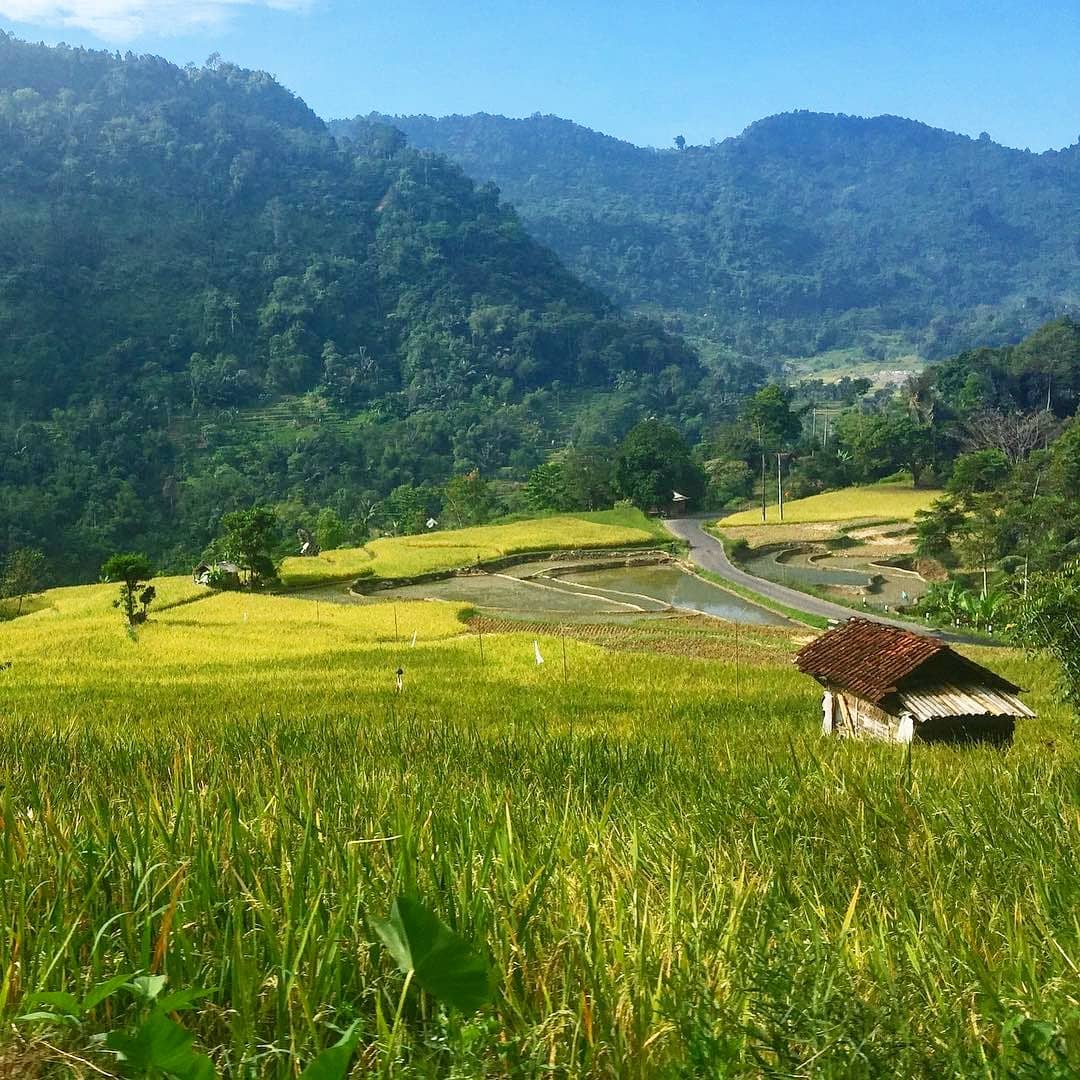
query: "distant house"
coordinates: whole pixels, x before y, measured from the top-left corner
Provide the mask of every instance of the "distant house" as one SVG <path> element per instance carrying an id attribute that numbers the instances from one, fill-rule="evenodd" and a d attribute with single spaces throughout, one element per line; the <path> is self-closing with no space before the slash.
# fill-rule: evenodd
<path id="1" fill-rule="evenodd" d="M 986 741 L 1005 745 L 1012 740 L 1016 718 L 1032 718 L 1036 714 L 1017 698 L 1020 688 L 992 671 L 960 655 L 938 639 L 860 618 L 852 618 L 804 647 L 794 659 L 799 670 L 815 678 L 824 687 L 822 732 L 843 737 L 867 737 L 902 743 L 913 741 Z"/>
<path id="2" fill-rule="evenodd" d="M 193 569 L 192 576 L 194 584 L 224 588 L 238 588 L 240 584 L 240 569 L 238 565 L 229 561 L 222 561 L 213 564 L 201 563 Z"/>
<path id="3" fill-rule="evenodd" d="M 672 517 L 679 517 L 684 516 L 687 510 L 689 500 L 688 496 L 684 495 L 677 491 L 673 491 L 670 503 L 668 507 L 667 516 Z"/>

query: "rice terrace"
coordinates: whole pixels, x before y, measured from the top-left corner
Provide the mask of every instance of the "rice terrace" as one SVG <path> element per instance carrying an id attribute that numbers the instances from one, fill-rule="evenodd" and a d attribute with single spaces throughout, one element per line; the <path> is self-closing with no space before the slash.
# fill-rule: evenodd
<path id="1" fill-rule="evenodd" d="M 310 3 L 305 0 L 0 0 L 0 1080 L 1075 1080 L 1080 1077 L 1080 160 L 1076 100 L 1075 1 L 958 12 L 955 5 L 642 4 Z"/>
<path id="2" fill-rule="evenodd" d="M 909 754 L 819 738 L 815 687 L 791 665 L 807 627 L 768 628 L 686 617 L 616 626 L 479 621 L 462 605 L 411 600 L 332 605 L 294 596 L 211 592 L 182 579 L 158 580 L 158 607 L 132 641 L 111 609 L 111 585 L 54 590 L 43 609 L 3 625 L 3 830 L 0 850 L 4 1009 L 17 1023 L 5 1053 L 13 1068 L 84 1075 L 64 1050 L 121 1015 L 118 998 L 79 1011 L 101 986 L 166 978 L 164 994 L 200 994 L 179 1015 L 224 1074 L 280 1076 L 348 1036 L 359 1071 L 621 1075 L 770 1073 L 830 1075 L 969 1073 L 1037 1067 L 1048 1058 L 1027 1020 L 1067 1030 L 1074 1012 L 1078 819 L 1071 811 L 1079 762 L 1063 708 L 1046 695 L 1047 667 L 1009 650 L 969 650 L 1027 687 L 1040 718 L 1023 724 L 1010 752 L 925 746 Z M 378 927 L 400 895 L 416 897 L 483 959 L 480 1011 L 454 1009 L 406 984 Z M 551 527 L 545 521 L 452 534 L 420 551 L 501 553 L 517 545 L 536 551 Z M 563 544 L 623 545 L 650 533 L 567 518 L 557 523 Z M 433 565 L 409 542 L 381 541 L 374 558 L 412 570 Z M 41 1016 L 67 1017 L 56 1033 L 40 1036 Z"/>

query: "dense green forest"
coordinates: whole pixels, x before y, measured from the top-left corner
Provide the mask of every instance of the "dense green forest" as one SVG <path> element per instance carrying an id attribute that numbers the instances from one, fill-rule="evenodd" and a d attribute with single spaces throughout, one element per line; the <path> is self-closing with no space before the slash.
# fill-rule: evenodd
<path id="1" fill-rule="evenodd" d="M 630 309 L 668 313 L 674 326 L 746 356 L 801 356 L 849 346 L 874 359 L 912 350 L 938 359 L 977 344 L 1005 344 L 1080 303 L 1080 145 L 1039 154 L 1005 148 L 986 136 L 975 140 L 894 116 L 872 118 L 797 112 L 760 120 L 738 136 L 712 145 L 662 151 L 637 147 L 550 115 L 517 120 L 492 115 L 379 117 L 404 131 L 412 144 L 445 153 L 477 180 L 496 182 L 535 236 L 559 253 L 571 269 Z M 359 121 L 340 121 L 331 129 L 346 132 Z"/>
<path id="2" fill-rule="evenodd" d="M 764 372 L 753 366 L 706 375 L 692 349 L 651 321 L 622 317 L 600 293 L 582 284 L 528 234 L 492 186 L 477 186 L 444 158 L 408 148 L 399 132 L 380 124 L 353 125 L 350 139 L 336 141 L 305 104 L 267 76 L 217 61 L 183 70 L 159 58 L 30 45 L 0 33 L 0 551 L 42 548 L 54 580 L 86 579 L 116 548 L 146 550 L 158 566 L 187 566 L 215 533 L 223 513 L 260 502 L 276 505 L 286 536 L 327 510 L 354 532 L 370 526 L 388 495 L 402 487 L 414 504 L 455 474 L 524 475 L 557 444 L 614 442 L 645 414 L 672 420 L 693 438 L 701 433 L 709 404 L 762 384 Z"/>

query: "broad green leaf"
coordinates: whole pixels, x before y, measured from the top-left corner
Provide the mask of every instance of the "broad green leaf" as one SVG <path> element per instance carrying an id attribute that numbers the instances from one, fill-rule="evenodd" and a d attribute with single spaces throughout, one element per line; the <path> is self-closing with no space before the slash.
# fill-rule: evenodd
<path id="1" fill-rule="evenodd" d="M 1027 1017 L 1020 1022 L 1017 1028 L 1017 1037 L 1020 1047 L 1029 1053 L 1037 1055 L 1042 1054 L 1053 1042 L 1057 1034 L 1057 1028 L 1051 1023 Z"/>
<path id="2" fill-rule="evenodd" d="M 27 1004 L 31 1006 L 46 1005 L 58 1012 L 74 1017 L 80 1016 L 83 1008 L 77 998 L 67 992 L 41 992 L 28 995 Z"/>
<path id="3" fill-rule="evenodd" d="M 301 1073 L 299 1080 L 343 1080 L 347 1075 L 350 1064 L 360 1037 L 359 1023 L 354 1023 L 336 1044 L 320 1052 Z"/>
<path id="4" fill-rule="evenodd" d="M 105 981 L 90 990 L 81 1004 L 81 1010 L 84 1014 L 114 994 L 118 990 L 132 980 L 133 976 L 129 974 L 120 974 Z"/>
<path id="5" fill-rule="evenodd" d="M 216 1074 L 210 1059 L 192 1049 L 193 1036 L 181 1025 L 173 1021 L 159 1009 L 155 1009 L 135 1031 L 113 1031 L 106 1040 L 106 1046 L 120 1055 L 126 1071 L 137 1077 L 149 1072 L 155 1075 L 154 1069 L 181 1080 L 214 1080 Z"/>
<path id="6" fill-rule="evenodd" d="M 402 896 L 396 900 L 387 920 L 371 919 L 373 928 L 402 971 L 407 974 L 411 971 L 421 987 L 439 1001 L 467 1013 L 474 1012 L 491 999 L 493 987 L 492 974 L 486 958 L 466 940 L 454 932 L 418 901 Z"/>
<path id="7" fill-rule="evenodd" d="M 16 1022 L 46 1022 L 60 1024 L 78 1024 L 78 1018 L 73 1015 L 42 1010 L 36 1010 L 16 1017 Z"/>
<path id="8" fill-rule="evenodd" d="M 132 979 L 129 985 L 134 993 L 146 1002 L 153 1002 L 159 996 L 167 981 L 167 977 L 163 975 L 139 975 Z"/>

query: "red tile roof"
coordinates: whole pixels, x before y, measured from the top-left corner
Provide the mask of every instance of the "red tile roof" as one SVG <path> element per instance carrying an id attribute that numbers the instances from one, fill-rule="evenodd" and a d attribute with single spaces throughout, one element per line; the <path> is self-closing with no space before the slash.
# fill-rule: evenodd
<path id="1" fill-rule="evenodd" d="M 934 658 L 939 658 L 931 667 L 939 677 L 943 664 L 953 669 L 952 676 L 970 682 L 976 680 L 1007 691 L 1017 691 L 1017 687 L 981 666 L 959 655 L 938 639 L 860 618 L 853 618 L 844 624 L 826 633 L 802 649 L 794 659 L 799 670 L 877 704 L 899 689 L 900 684 Z"/>

